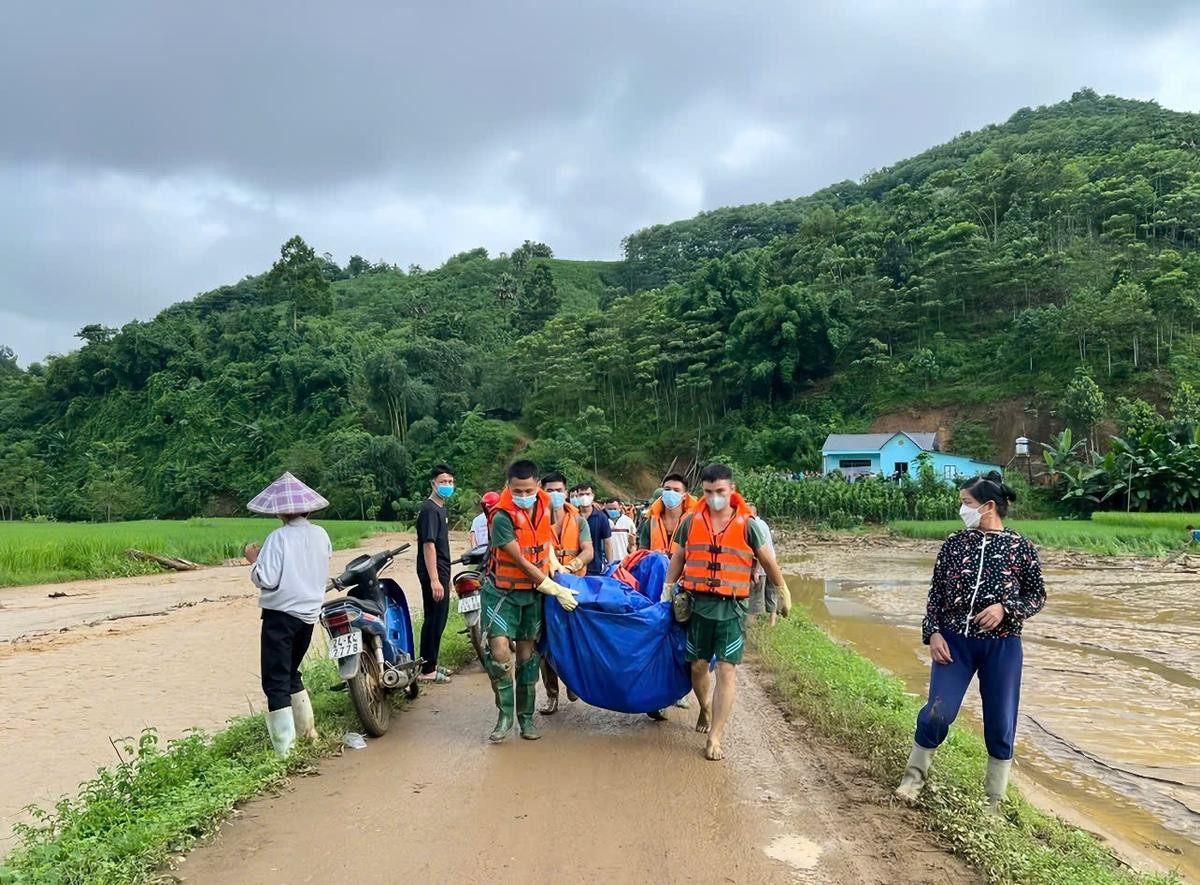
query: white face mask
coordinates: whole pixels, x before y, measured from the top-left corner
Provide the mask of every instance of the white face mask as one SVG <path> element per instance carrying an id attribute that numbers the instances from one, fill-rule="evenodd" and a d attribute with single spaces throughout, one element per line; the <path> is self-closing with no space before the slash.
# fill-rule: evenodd
<path id="1" fill-rule="evenodd" d="M 581 494 L 573 503 L 578 507 L 586 507 L 592 505 L 594 501 L 594 495 L 590 494 Z"/>
<path id="2" fill-rule="evenodd" d="M 972 508 L 965 504 L 960 505 L 959 515 L 968 529 L 974 529 L 978 527 L 982 519 L 982 515 L 979 508 Z"/>
<path id="3" fill-rule="evenodd" d="M 716 512 L 724 511 L 729 503 L 729 497 L 722 495 L 708 495 L 706 498 L 709 508 Z"/>

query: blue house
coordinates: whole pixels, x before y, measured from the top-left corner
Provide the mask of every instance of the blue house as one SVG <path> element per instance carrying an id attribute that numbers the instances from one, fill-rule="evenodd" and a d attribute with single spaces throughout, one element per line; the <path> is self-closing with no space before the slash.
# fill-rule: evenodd
<path id="1" fill-rule="evenodd" d="M 940 451 L 936 433 L 902 432 L 854 434 L 830 434 L 822 446 L 823 472 L 825 476 L 838 471 L 848 478 L 877 474 L 890 477 L 898 472 L 906 473 L 915 478 L 917 474 L 917 457 L 924 452 L 929 453 L 934 471 L 939 478 L 951 482 L 1002 468 L 997 465 L 980 462 L 967 457 Z"/>

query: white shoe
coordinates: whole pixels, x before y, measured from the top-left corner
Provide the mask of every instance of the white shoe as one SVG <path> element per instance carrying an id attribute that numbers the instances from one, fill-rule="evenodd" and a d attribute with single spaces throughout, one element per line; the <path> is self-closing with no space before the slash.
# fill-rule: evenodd
<path id="1" fill-rule="evenodd" d="M 315 721 L 315 716 L 309 694 L 305 689 L 291 696 L 295 731 L 298 739 L 305 740 L 316 740 L 318 736 Z"/>
<path id="2" fill-rule="evenodd" d="M 292 708 L 287 707 L 272 711 L 268 711 L 266 718 L 267 727 L 273 747 L 277 756 L 284 759 L 289 754 L 296 740 L 296 731 Z"/>

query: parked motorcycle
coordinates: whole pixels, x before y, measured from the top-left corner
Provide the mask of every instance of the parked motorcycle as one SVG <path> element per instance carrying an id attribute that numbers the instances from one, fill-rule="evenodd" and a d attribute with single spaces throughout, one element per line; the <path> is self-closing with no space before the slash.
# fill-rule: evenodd
<path id="1" fill-rule="evenodd" d="M 458 599 L 458 609 L 467 623 L 464 632 L 468 635 L 480 663 L 485 666 L 481 618 L 481 591 L 484 567 L 487 561 L 489 549 L 487 544 L 474 547 L 455 562 L 468 567 L 453 577 L 452 583 Z"/>
<path id="2" fill-rule="evenodd" d="M 415 698 L 419 692 L 418 678 L 422 661 L 416 656 L 410 611 L 404 591 L 396 580 L 378 577 L 399 554 L 411 547 L 407 542 L 399 547 L 372 555 L 363 554 L 351 561 L 341 575 L 331 581 L 332 589 L 345 590 L 347 594 L 322 605 L 320 621 L 330 637 L 329 654 L 337 663 L 340 676 L 346 682 L 353 706 L 366 732 L 373 737 L 384 735 L 390 724 L 391 712 L 390 693 L 402 689 L 408 698 Z"/>

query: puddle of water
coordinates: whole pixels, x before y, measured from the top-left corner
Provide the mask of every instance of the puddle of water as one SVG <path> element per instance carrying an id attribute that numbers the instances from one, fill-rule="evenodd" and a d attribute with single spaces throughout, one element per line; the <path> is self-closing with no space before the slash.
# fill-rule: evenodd
<path id="1" fill-rule="evenodd" d="M 1018 771 L 1051 796 L 1054 805 L 1089 825 L 1200 882 L 1200 588 L 1147 573 L 1147 583 L 1130 583 L 1130 572 L 1098 576 L 1078 570 L 1055 569 L 1046 609 L 1026 629 Z M 919 631 L 932 560 L 898 562 L 885 551 L 872 551 L 883 580 L 857 580 L 788 579 L 794 597 L 822 627 L 904 681 L 910 690 L 923 697 L 928 687 L 929 659 Z M 971 690 L 964 705 L 965 726 L 978 730 L 981 719 L 977 690 Z"/>
<path id="2" fill-rule="evenodd" d="M 821 846 L 809 839 L 796 835 L 789 834 L 778 837 L 763 849 L 768 856 L 787 864 L 797 870 L 808 871 L 816 869 L 823 851 Z"/>

